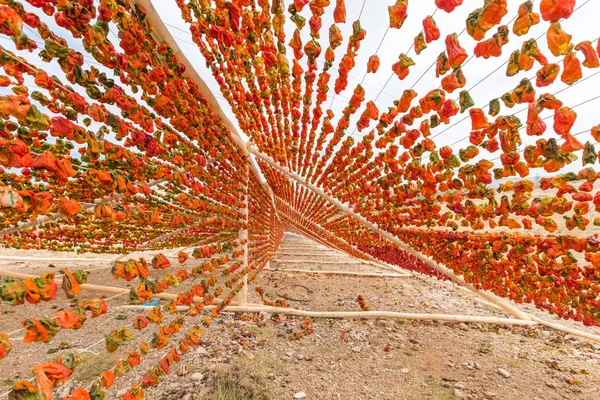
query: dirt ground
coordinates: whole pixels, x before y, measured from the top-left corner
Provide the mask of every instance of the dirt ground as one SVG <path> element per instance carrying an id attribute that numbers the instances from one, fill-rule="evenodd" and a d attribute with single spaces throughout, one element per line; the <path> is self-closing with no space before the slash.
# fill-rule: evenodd
<path id="1" fill-rule="evenodd" d="M 313 318 L 308 325 L 314 332 L 294 341 L 289 336 L 303 331 L 301 324 L 307 319 L 264 313 L 240 316 L 226 311 L 205 330 L 204 344 L 184 355 L 158 387 L 145 390 L 147 399 L 415 399 L 598 399 L 600 392 L 600 343 L 582 342 L 571 335 L 540 327 L 524 327 L 458 323 L 418 322 L 394 320 L 357 320 Z M 278 294 L 301 301 L 287 300 L 293 308 L 324 311 L 362 311 L 355 299 L 361 295 L 372 310 L 507 317 L 505 313 L 482 302 L 475 296 L 448 283 L 420 277 L 376 277 L 291 273 L 284 269 L 355 271 L 377 273 L 391 273 L 370 265 L 359 263 L 344 255 L 299 237 L 288 235 L 270 267 L 279 271 L 264 271 L 251 285 L 249 303 L 261 303 L 255 288 L 261 287 L 272 300 L 281 299 Z M 38 362 L 53 359 L 67 350 L 58 350 L 59 345 L 81 350 L 96 344 L 81 354 L 85 361 L 65 386 L 57 389 L 55 399 L 65 398 L 74 387 L 87 387 L 99 372 L 112 366 L 119 357 L 124 357 L 141 340 L 150 341 L 151 331 L 145 331 L 113 353 L 104 351 L 103 337 L 111 328 L 125 325 L 140 312 L 115 308 L 129 303 L 126 295 L 107 300 L 109 315 L 89 320 L 80 331 L 60 331 L 51 343 L 22 344 L 23 331 L 10 334 L 14 349 L 0 364 L 0 396 L 17 380 L 31 378 L 30 368 Z M 69 302 L 61 292 L 58 302 L 12 307 L 0 303 L 0 332 L 18 331 L 22 317 L 52 316 L 56 311 L 55 305 Z M 152 349 L 138 367 L 116 381 L 106 399 L 114 399 L 133 383 L 139 382 L 144 372 L 152 367 L 164 353 Z M 48 262 L 34 261 L 20 262 L 0 260 L 0 268 L 35 274 L 48 269 Z M 110 265 L 109 256 L 90 256 L 108 261 L 53 262 L 57 271 L 61 267 L 92 269 Z M 89 283 L 126 287 L 125 282 L 113 280 L 107 267 L 90 273 Z M 557 318 L 528 306 L 520 306 L 523 310 L 556 322 Z M 560 321 L 566 325 L 600 334 L 600 329 L 583 327 L 576 323 Z M 2 249 L 0 255 L 31 255 L 31 252 Z M 58 257 L 59 253 L 38 253 L 36 257 Z M 183 267 L 192 267 L 202 261 L 190 259 Z M 99 293 L 85 292 L 83 298 L 96 297 Z"/>

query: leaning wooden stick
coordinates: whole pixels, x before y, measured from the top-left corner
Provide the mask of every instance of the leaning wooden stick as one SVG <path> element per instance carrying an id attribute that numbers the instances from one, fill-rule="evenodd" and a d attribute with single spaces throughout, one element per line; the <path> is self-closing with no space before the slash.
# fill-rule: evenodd
<path id="1" fill-rule="evenodd" d="M 256 313 L 261 312 L 266 312 L 303 317 L 320 318 L 351 319 L 375 319 L 384 318 L 391 319 L 454 322 L 477 323 L 530 326 L 541 325 L 549 327 L 556 330 L 568 333 L 581 338 L 600 343 L 600 335 L 590 333 L 541 320 L 523 320 L 519 319 L 477 316 L 460 315 L 440 314 L 423 314 L 381 311 L 336 312 L 324 311 L 311 311 L 249 304 L 245 307 L 237 306 L 229 306 L 225 308 L 225 311 L 240 313 L 252 312 Z M 150 306 L 137 306 L 122 306 L 117 308 L 122 309 L 137 310 L 147 308 Z M 189 308 L 185 306 L 177 306 L 178 311 L 184 311 Z M 215 306 L 208 306 L 204 308 L 211 310 Z"/>

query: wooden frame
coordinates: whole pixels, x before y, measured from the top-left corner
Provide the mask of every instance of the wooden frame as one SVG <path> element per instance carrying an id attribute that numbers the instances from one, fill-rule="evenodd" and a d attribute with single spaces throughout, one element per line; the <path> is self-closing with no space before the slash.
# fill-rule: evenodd
<path id="1" fill-rule="evenodd" d="M 453 281 L 462 285 L 492 303 L 496 304 L 501 307 L 508 313 L 519 319 L 528 320 L 532 320 L 531 316 L 501 300 L 493 294 L 476 288 L 472 285 L 466 282 L 463 277 L 455 274 L 452 270 L 430 258 L 414 250 L 400 239 L 388 232 L 383 230 L 377 225 L 370 222 L 361 215 L 353 211 L 346 205 L 329 195 L 325 193 L 323 189 L 317 187 L 307 182 L 298 174 L 280 165 L 268 155 L 264 154 L 252 147 L 248 146 L 250 152 L 265 162 L 273 168 L 281 172 L 313 192 L 343 212 L 351 216 L 360 223 L 396 245 L 413 256 L 449 278 Z"/>

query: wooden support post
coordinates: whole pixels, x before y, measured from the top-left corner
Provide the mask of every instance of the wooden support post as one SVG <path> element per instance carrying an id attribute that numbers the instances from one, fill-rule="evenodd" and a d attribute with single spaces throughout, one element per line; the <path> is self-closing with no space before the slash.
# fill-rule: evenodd
<path id="1" fill-rule="evenodd" d="M 518 319 L 478 316 L 440 314 L 425 314 L 379 311 L 311 311 L 295 309 L 274 307 L 261 305 L 248 305 L 246 306 L 227 306 L 224 311 L 244 313 L 249 312 L 267 312 L 276 314 L 315 318 L 357 319 L 383 319 L 418 320 L 424 320 L 450 322 L 458 323 L 462 322 L 473 323 L 483 323 L 507 325 L 536 326 L 537 322 Z M 122 306 L 118 309 L 143 309 L 148 308 L 147 306 Z M 190 307 L 184 306 L 177 306 L 177 311 L 185 311 Z M 591 335 L 591 340 L 600 341 L 599 335 Z M 205 309 L 209 310 L 215 307 L 206 306 Z"/>
<path id="2" fill-rule="evenodd" d="M 242 268 L 246 269 L 248 266 L 248 235 L 249 213 L 249 201 L 248 197 L 249 193 L 249 166 L 247 162 L 243 168 L 243 181 L 239 183 L 239 189 L 240 199 L 243 204 L 243 208 L 240 212 L 240 219 L 239 242 L 242 249 Z M 237 296 L 238 303 L 242 306 L 247 305 L 248 291 L 248 278 L 246 273 L 243 277 L 243 287 L 239 292 Z"/>
<path id="3" fill-rule="evenodd" d="M 322 189 L 305 181 L 303 177 L 287 168 L 280 165 L 269 156 L 248 145 L 248 150 L 257 157 L 261 159 L 273 168 L 276 169 L 313 192 L 343 212 L 351 216 L 360 223 L 396 245 L 397 246 L 428 265 L 437 271 L 445 275 L 455 282 L 460 284 L 489 301 L 501 307 L 508 313 L 519 319 L 528 320 L 532 319 L 527 314 L 503 301 L 493 294 L 476 288 L 465 281 L 464 277 L 456 275 L 452 270 L 430 258 L 416 251 L 397 237 L 389 232 L 385 231 L 369 221 L 361 215 L 353 211 L 349 207 L 333 197 L 329 195 Z"/>

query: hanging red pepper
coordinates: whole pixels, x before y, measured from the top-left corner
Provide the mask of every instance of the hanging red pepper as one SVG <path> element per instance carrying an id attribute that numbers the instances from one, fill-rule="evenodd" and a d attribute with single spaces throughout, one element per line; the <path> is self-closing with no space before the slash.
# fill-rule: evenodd
<path id="1" fill-rule="evenodd" d="M 452 12 L 457 7 L 463 4 L 463 0 L 435 0 L 435 3 L 438 8 L 443 10 L 447 12 L 448 13 Z"/>
<path id="2" fill-rule="evenodd" d="M 345 23 L 346 21 L 346 13 L 345 0 L 336 0 L 336 6 L 334 10 L 334 22 L 337 23 Z"/>
<path id="3" fill-rule="evenodd" d="M 446 48 L 449 64 L 453 68 L 457 68 L 467 59 L 468 55 L 466 51 L 461 47 L 459 43 L 457 34 L 453 33 L 453 34 L 447 36 L 445 40 Z"/>
<path id="4" fill-rule="evenodd" d="M 542 18 L 546 21 L 555 22 L 561 19 L 568 19 L 572 14 L 574 10 L 576 0 L 542 0 L 540 6 L 540 10 Z"/>
<path id="5" fill-rule="evenodd" d="M 427 16 L 423 21 L 423 30 L 425 37 L 426 43 L 430 43 L 440 38 L 440 31 L 435 22 L 432 16 Z"/>

